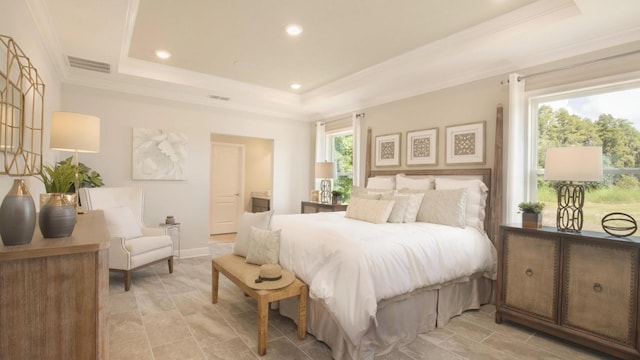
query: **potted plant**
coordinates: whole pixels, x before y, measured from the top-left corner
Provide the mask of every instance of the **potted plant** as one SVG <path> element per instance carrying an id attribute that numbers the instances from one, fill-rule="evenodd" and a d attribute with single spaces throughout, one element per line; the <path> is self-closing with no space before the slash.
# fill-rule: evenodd
<path id="1" fill-rule="evenodd" d="M 80 188 L 87 187 L 100 187 L 104 185 L 100 175 L 97 171 L 93 170 L 86 165 L 79 161 L 78 166 L 78 182 Z M 56 165 L 72 166 L 73 157 L 68 157 L 67 159 L 61 161 Z M 72 183 L 71 187 L 69 188 L 68 192 L 75 192 L 75 183 Z"/>
<path id="2" fill-rule="evenodd" d="M 75 200 L 75 194 L 68 193 L 76 177 L 77 171 L 77 166 L 68 163 L 42 166 L 38 173 L 38 179 L 42 181 L 45 187 L 47 194 L 40 194 L 40 211 L 38 217 L 39 228 L 45 238 L 53 238 L 66 237 L 71 235 L 75 226 L 76 219 Z"/>
<path id="3" fill-rule="evenodd" d="M 332 191 L 332 203 L 335 204 L 339 204 L 341 200 L 342 194 L 343 193 L 339 190 L 336 189 Z"/>
<path id="4" fill-rule="evenodd" d="M 521 202 L 518 206 L 519 210 L 522 214 L 522 226 L 526 228 L 538 228 L 542 227 L 542 212 L 544 208 L 545 204 L 541 202 Z"/>

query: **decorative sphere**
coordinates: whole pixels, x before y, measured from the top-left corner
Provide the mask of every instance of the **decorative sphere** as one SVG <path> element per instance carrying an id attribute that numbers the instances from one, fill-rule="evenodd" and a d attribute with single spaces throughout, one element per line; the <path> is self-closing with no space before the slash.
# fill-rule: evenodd
<path id="1" fill-rule="evenodd" d="M 617 237 L 624 237 L 629 236 L 635 233 L 637 229 L 637 223 L 635 219 L 629 215 L 624 213 L 618 212 L 613 212 L 603 217 L 602 222 L 602 226 L 604 231 L 610 235 Z"/>

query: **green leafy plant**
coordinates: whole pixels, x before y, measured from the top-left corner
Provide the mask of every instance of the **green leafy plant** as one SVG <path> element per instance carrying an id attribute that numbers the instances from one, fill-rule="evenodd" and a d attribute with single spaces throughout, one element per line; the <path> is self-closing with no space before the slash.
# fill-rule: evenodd
<path id="1" fill-rule="evenodd" d="M 518 206 L 520 212 L 523 213 L 533 213 L 538 214 L 542 212 L 545 206 L 545 203 L 541 202 L 521 202 Z"/>
<path id="2" fill-rule="evenodd" d="M 73 165 L 64 163 L 66 164 L 56 164 L 55 166 L 49 165 L 43 165 L 36 177 L 44 184 L 47 193 L 65 193 L 69 192 L 73 184 L 76 172 L 76 167 Z"/>
<path id="3" fill-rule="evenodd" d="M 103 181 L 100 174 L 97 171 L 93 170 L 81 162 L 78 162 L 78 182 L 80 188 L 87 187 L 100 187 L 104 185 Z M 58 161 L 58 165 L 69 165 L 73 166 L 72 157 L 68 157 L 68 158 L 59 162 Z M 72 183 L 69 191 L 74 193 L 75 189 L 75 185 L 76 184 Z"/>
<path id="4" fill-rule="evenodd" d="M 342 191 L 336 189 L 332 191 L 332 196 L 334 197 L 338 197 L 342 196 Z"/>

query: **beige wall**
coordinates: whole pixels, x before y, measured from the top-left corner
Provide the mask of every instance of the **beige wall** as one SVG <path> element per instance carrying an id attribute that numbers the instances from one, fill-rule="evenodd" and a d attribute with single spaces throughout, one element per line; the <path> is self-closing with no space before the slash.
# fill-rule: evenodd
<path id="1" fill-rule="evenodd" d="M 273 140 L 257 138 L 218 134 L 211 134 L 211 141 L 223 143 L 240 144 L 245 146 L 245 168 L 244 207 L 245 211 L 251 211 L 251 192 L 264 191 L 271 191 L 272 187 L 273 147 Z"/>

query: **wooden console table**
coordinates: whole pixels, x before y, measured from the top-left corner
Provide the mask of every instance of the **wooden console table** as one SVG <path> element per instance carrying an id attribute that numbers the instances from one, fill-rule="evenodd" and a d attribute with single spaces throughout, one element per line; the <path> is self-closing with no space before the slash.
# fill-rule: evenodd
<path id="1" fill-rule="evenodd" d="M 5 246 L 0 242 L 0 359 L 108 359 L 108 272 L 108 257 L 109 239 L 102 211 L 91 211 L 77 216 L 77 223 L 71 236 L 63 238 L 44 238 L 37 226 L 31 243 L 17 246 Z"/>

